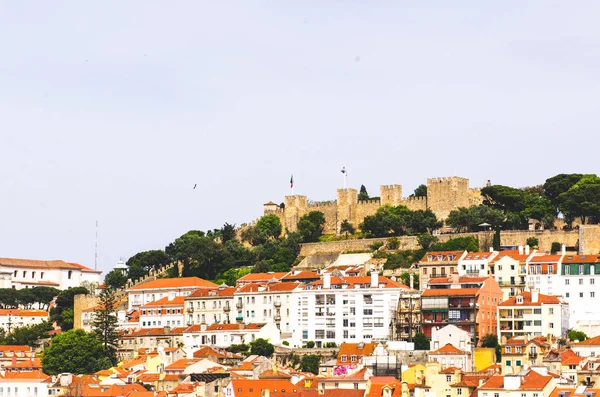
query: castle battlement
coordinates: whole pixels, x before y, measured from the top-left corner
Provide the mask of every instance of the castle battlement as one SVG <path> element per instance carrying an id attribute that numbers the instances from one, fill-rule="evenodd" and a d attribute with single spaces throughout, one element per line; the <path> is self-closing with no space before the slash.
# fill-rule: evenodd
<path id="1" fill-rule="evenodd" d="M 454 176 L 450 177 L 427 178 L 427 197 L 403 197 L 401 184 L 380 185 L 380 199 L 358 200 L 358 190 L 353 188 L 337 189 L 336 194 L 336 200 L 316 202 L 309 201 L 307 196 L 297 195 L 285 196 L 285 208 L 281 209 L 272 202 L 267 203 L 264 208 L 265 214 L 270 213 L 277 214 L 282 221 L 284 230 L 295 231 L 300 218 L 309 212 L 315 210 L 323 212 L 325 217 L 324 233 L 338 233 L 341 223 L 346 220 L 357 227 L 361 224 L 366 216 L 374 215 L 379 207 L 386 205 L 393 206 L 404 205 L 411 210 L 432 210 L 440 220 L 446 219 L 450 212 L 460 207 L 468 207 L 481 204 L 482 199 L 479 188 L 469 188 L 469 179 L 461 177 Z"/>

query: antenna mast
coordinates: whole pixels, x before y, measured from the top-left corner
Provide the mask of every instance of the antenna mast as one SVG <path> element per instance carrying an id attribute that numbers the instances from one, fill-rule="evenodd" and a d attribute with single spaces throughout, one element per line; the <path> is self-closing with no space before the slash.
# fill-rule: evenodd
<path id="1" fill-rule="evenodd" d="M 96 220 L 96 224 L 95 241 L 95 249 L 94 266 L 94 270 L 97 270 L 97 263 L 98 245 L 98 220 Z"/>

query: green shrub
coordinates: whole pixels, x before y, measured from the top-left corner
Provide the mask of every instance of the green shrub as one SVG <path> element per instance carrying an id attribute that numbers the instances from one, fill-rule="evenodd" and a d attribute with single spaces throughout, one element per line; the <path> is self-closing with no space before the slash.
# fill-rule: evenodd
<path id="1" fill-rule="evenodd" d="M 370 248 L 374 251 L 376 251 L 384 245 L 384 243 L 380 241 L 378 241 L 369 245 L 369 249 Z"/>
<path id="2" fill-rule="evenodd" d="M 399 248 L 400 244 L 399 239 L 396 237 L 392 237 L 388 239 L 387 238 L 386 247 L 387 249 L 392 250 L 396 250 Z"/>
<path id="3" fill-rule="evenodd" d="M 551 253 L 554 254 L 555 254 L 561 251 L 562 247 L 560 243 L 558 242 L 552 242 L 551 247 Z"/>
<path id="4" fill-rule="evenodd" d="M 526 240 L 526 244 L 531 247 L 534 248 L 538 248 L 539 244 L 539 239 L 535 237 L 530 237 Z"/>
<path id="5" fill-rule="evenodd" d="M 315 346 L 315 342 L 313 341 L 308 341 L 306 345 L 306 348 L 314 348 Z"/>

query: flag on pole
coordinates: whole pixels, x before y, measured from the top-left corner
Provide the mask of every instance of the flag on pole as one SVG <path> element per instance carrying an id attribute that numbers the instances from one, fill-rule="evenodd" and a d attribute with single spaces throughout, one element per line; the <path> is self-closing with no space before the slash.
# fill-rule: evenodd
<path id="1" fill-rule="evenodd" d="M 293 174 L 292 173 L 290 180 L 290 188 L 293 188 L 294 184 L 293 178 Z"/>
<path id="2" fill-rule="evenodd" d="M 343 174 L 347 174 L 347 171 L 345 166 L 344 166 L 341 171 Z"/>

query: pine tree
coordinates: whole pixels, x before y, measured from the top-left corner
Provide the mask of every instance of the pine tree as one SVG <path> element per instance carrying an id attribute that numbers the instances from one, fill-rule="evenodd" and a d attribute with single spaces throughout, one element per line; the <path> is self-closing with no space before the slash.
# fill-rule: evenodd
<path id="1" fill-rule="evenodd" d="M 115 314 L 117 307 L 116 293 L 109 288 L 104 288 L 100 294 L 98 308 L 94 312 L 94 318 L 92 323 L 93 329 L 99 339 L 102 343 L 105 357 L 109 359 L 115 365 L 117 361 L 116 353 L 118 339 L 117 330 L 117 318 Z"/>
<path id="2" fill-rule="evenodd" d="M 358 200 L 369 200 L 369 195 L 364 185 L 361 185 L 360 190 L 358 196 Z"/>

